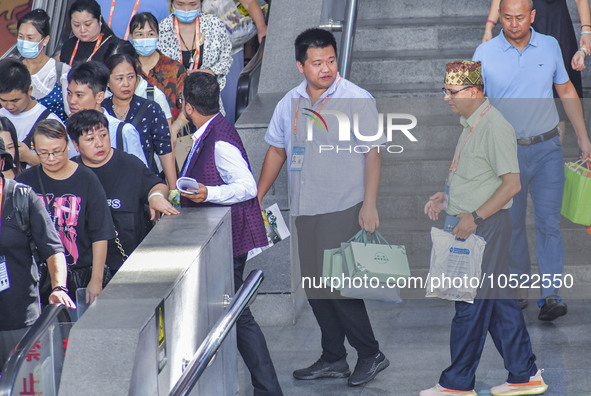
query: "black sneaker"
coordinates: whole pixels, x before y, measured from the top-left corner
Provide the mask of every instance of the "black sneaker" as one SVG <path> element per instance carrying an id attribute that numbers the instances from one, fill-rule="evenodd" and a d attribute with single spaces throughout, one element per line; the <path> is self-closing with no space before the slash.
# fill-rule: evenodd
<path id="1" fill-rule="evenodd" d="M 559 296 L 548 296 L 538 304 L 542 303 L 541 304 L 540 311 L 538 317 L 539 320 L 546 321 L 551 321 L 561 316 L 565 316 L 568 310 L 566 305 Z"/>
<path id="2" fill-rule="evenodd" d="M 373 357 L 358 359 L 354 372 L 348 379 L 348 386 L 358 386 L 366 383 L 374 379 L 378 373 L 388 367 L 390 363 L 383 354 L 383 353 L 379 352 Z"/>
<path id="3" fill-rule="evenodd" d="M 344 358 L 335 362 L 326 362 L 321 358 L 307 368 L 296 370 L 293 373 L 294 378 L 301 380 L 310 380 L 322 378 L 347 378 L 351 373 L 345 357 Z"/>

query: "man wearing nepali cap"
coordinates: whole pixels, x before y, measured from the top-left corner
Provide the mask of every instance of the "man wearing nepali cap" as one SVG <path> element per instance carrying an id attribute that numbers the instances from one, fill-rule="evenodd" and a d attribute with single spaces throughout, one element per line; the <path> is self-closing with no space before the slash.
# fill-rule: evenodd
<path id="1" fill-rule="evenodd" d="M 453 112 L 459 114 L 463 129 L 458 141 L 445 186 L 445 192 L 439 192 L 431 196 L 424 209 L 431 220 L 437 220 L 442 211 L 458 223 L 451 232 L 459 239 L 467 239 L 473 232 L 486 241 L 481 268 L 483 274 L 493 276 L 493 283 L 499 275 L 508 273 L 509 256 L 508 249 L 511 233 L 511 218 L 508 210 L 512 204 L 512 197 L 521 189 L 517 156 L 517 147 L 513 128 L 484 95 L 480 62 L 458 61 L 448 63 L 443 91 L 445 100 Z M 450 339 L 451 365 L 442 372 L 437 386 L 420 392 L 421 396 L 475 395 L 475 374 L 488 332 L 502 356 L 509 375 L 506 383 L 491 389 L 491 395 L 505 395 L 538 394 L 544 392 L 547 388 L 536 365 L 529 336 L 520 307 L 511 290 L 501 289 L 485 280 L 473 302 L 455 301 L 456 313 L 452 323 Z"/>

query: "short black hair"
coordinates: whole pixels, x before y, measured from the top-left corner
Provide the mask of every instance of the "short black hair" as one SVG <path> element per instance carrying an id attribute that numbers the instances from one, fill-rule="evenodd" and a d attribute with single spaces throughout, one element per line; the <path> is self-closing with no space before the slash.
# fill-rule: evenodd
<path id="1" fill-rule="evenodd" d="M 220 110 L 219 100 L 220 90 L 216 77 L 209 73 L 196 71 L 186 76 L 184 80 L 184 87 L 183 92 L 184 100 L 194 108 L 195 108 L 198 113 L 205 116 L 217 114 Z"/>
<path id="2" fill-rule="evenodd" d="M 81 136 L 102 126 L 103 127 L 108 130 L 108 121 L 104 114 L 99 111 L 92 109 L 87 110 L 83 110 L 71 115 L 67 121 L 67 132 L 71 139 L 78 144 Z"/>
<path id="3" fill-rule="evenodd" d="M 106 91 L 110 75 L 109 69 L 102 63 L 95 61 L 90 61 L 88 62 L 81 63 L 73 67 L 68 74 L 68 83 L 74 82 L 78 84 L 87 85 L 92 91 L 94 95 Z"/>
<path id="4" fill-rule="evenodd" d="M 33 136 L 33 142 L 38 135 L 42 135 L 47 137 L 51 139 L 63 139 L 68 143 L 68 136 L 66 130 L 64 126 L 61 122 L 54 119 L 47 119 L 37 122 L 32 130 Z"/>
<path id="5" fill-rule="evenodd" d="M 16 178 L 22 171 L 22 166 L 20 162 L 19 148 L 18 143 L 19 142 L 17 133 L 13 123 L 6 117 L 0 115 L 0 131 L 4 131 L 9 132 L 13 143 L 14 147 L 15 154 L 13 160 L 13 171 Z"/>
<path id="6" fill-rule="evenodd" d="M 23 16 L 18 20 L 17 25 L 17 32 L 23 23 L 31 23 L 40 34 L 43 38 L 50 35 L 50 18 L 48 14 L 42 9 L 34 9 Z"/>
<path id="7" fill-rule="evenodd" d="M 142 12 L 134 15 L 130 22 L 129 27 L 129 31 L 132 35 L 134 31 L 138 29 L 142 29 L 147 24 L 154 30 L 159 34 L 159 24 L 157 19 L 152 13 L 148 12 Z"/>
<path id="8" fill-rule="evenodd" d="M 26 66 L 20 61 L 14 58 L 7 58 L 0 60 L 0 94 L 4 94 L 9 93 L 15 90 L 28 94 L 31 86 L 31 76 Z"/>
<path id="9" fill-rule="evenodd" d="M 105 54 L 105 64 L 111 73 L 120 63 L 126 62 L 132 65 L 137 76 L 142 76 L 142 69 L 138 54 L 132 44 L 128 41 L 119 40 L 119 41 L 112 43 L 108 48 Z"/>
<path id="10" fill-rule="evenodd" d="M 312 28 L 307 30 L 306 30 L 298 35 L 295 41 L 295 55 L 296 61 L 300 62 L 303 65 L 307 59 L 307 52 L 308 48 L 324 48 L 330 46 L 334 47 L 335 57 L 337 54 L 337 47 L 335 38 L 333 34 L 326 30 L 318 28 Z"/>

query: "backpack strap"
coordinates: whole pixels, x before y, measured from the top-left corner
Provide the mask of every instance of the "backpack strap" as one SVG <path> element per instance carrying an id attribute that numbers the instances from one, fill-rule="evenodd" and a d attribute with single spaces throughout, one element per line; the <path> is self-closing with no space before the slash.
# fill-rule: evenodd
<path id="1" fill-rule="evenodd" d="M 57 85 L 61 87 L 62 85 L 61 78 L 64 64 L 62 62 L 56 61 L 55 65 L 56 73 L 56 81 Z"/>
<path id="2" fill-rule="evenodd" d="M 29 194 L 33 191 L 31 187 L 24 184 L 15 182 L 13 185 L 12 194 L 12 199 L 14 216 L 19 228 L 27 237 L 33 257 L 38 264 L 41 262 L 37 247 L 33 239 L 30 224 Z"/>
<path id="3" fill-rule="evenodd" d="M 31 128 L 29 132 L 23 141 L 29 148 L 31 143 L 32 139 L 32 133 L 34 128 L 40 121 L 44 120 L 51 114 L 51 110 L 50 110 L 46 108 L 41 114 L 35 122 Z"/>
<path id="4" fill-rule="evenodd" d="M 124 150 L 123 137 L 123 128 L 125 124 L 124 122 L 120 122 L 117 128 L 116 135 L 116 148 L 121 150 L 123 151 Z"/>
<path id="5" fill-rule="evenodd" d="M 156 88 L 152 85 L 150 85 L 149 82 L 146 89 L 147 99 L 154 101 L 155 89 Z"/>
<path id="6" fill-rule="evenodd" d="M 137 129 L 139 123 L 143 117 L 150 103 L 155 103 L 147 98 L 142 104 L 138 111 L 131 121 L 131 125 L 132 123 L 136 128 Z"/>

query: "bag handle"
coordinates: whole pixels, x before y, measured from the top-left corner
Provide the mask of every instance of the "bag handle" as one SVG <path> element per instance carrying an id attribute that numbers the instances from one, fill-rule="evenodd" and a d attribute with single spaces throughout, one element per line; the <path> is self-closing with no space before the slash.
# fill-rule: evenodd
<path id="1" fill-rule="evenodd" d="M 376 230 L 372 233 L 369 233 L 363 228 L 347 241 L 347 243 L 354 242 L 360 242 L 366 245 L 369 243 L 387 245 L 392 248 L 391 244 L 388 242 L 378 230 Z"/>
<path id="2" fill-rule="evenodd" d="M 587 169 L 589 169 L 589 163 L 590 159 L 588 158 L 582 160 L 580 159 L 577 161 L 573 163 L 571 162 L 568 167 L 576 172 L 583 166 L 586 164 L 587 164 L 586 170 Z M 576 168 L 575 166 L 576 164 Z"/>

